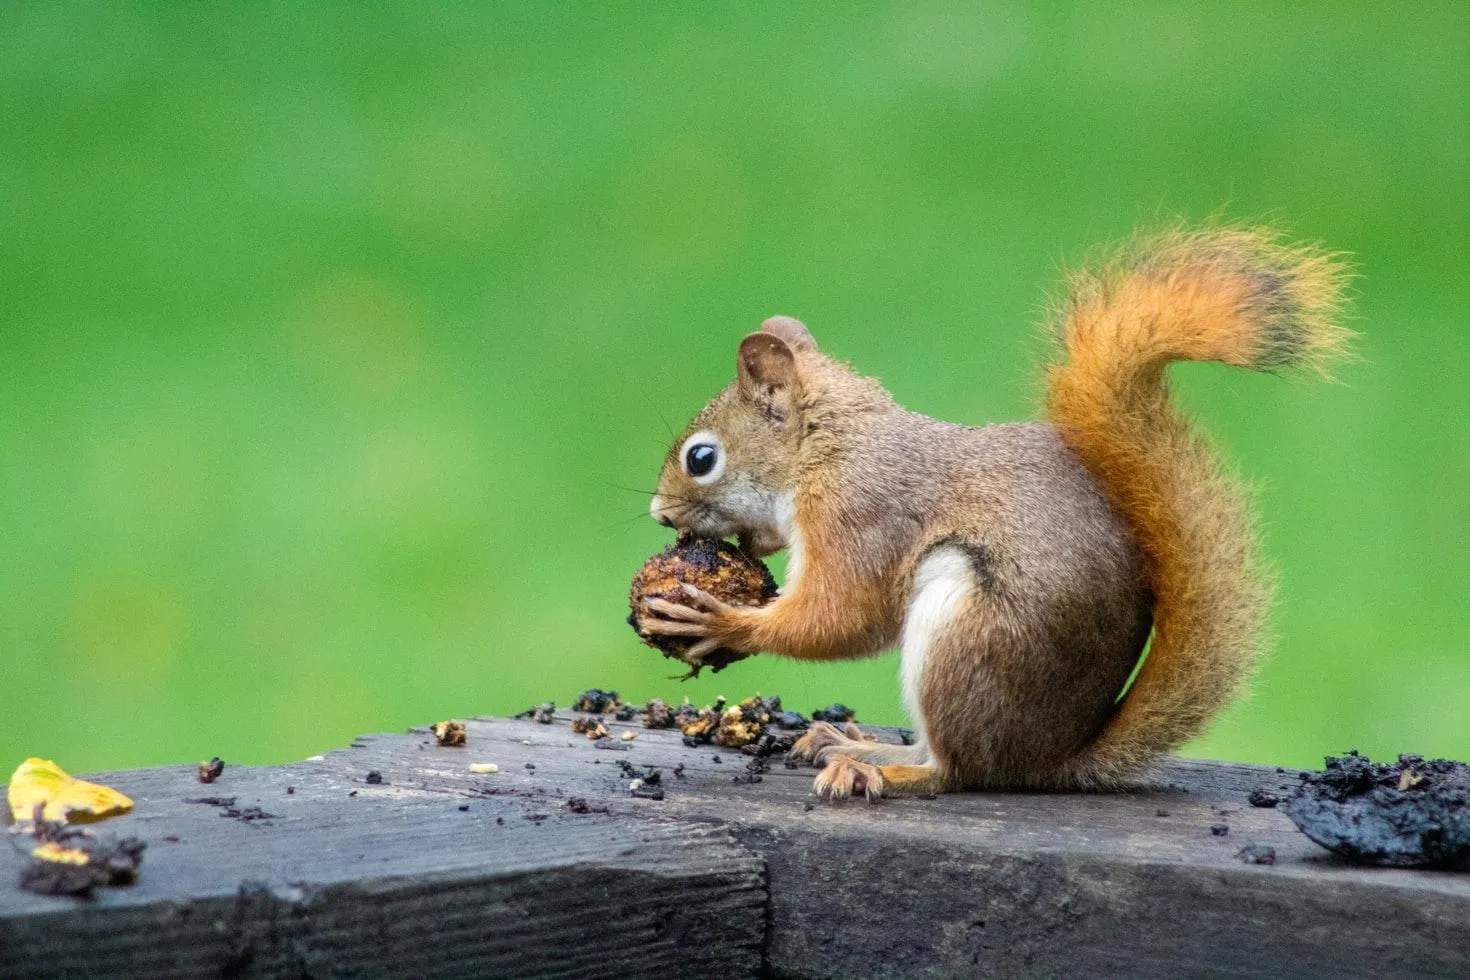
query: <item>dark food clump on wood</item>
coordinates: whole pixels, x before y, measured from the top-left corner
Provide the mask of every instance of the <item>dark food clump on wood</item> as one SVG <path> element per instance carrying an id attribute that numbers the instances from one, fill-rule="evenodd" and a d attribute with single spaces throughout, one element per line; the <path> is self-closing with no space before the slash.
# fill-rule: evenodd
<path id="1" fill-rule="evenodd" d="M 644 721 L 644 727 L 652 729 L 664 729 L 674 727 L 675 723 L 675 713 L 662 699 L 653 698 L 646 703 L 642 712 Z"/>
<path id="2" fill-rule="evenodd" d="M 206 784 L 213 783 L 222 773 L 225 765 L 222 759 L 218 757 L 213 757 L 209 761 L 200 763 L 198 767 L 198 781 Z"/>
<path id="3" fill-rule="evenodd" d="M 782 731 L 790 720 L 785 716 L 797 714 L 782 711 L 780 697 L 763 698 L 758 695 L 728 707 L 722 695 L 713 704 L 697 710 L 686 700 L 674 715 L 686 745 L 693 746 L 711 743 L 758 754 L 762 757 L 789 750 L 794 740 Z M 796 715 L 804 728 L 805 720 Z"/>
<path id="4" fill-rule="evenodd" d="M 687 605 L 687 596 L 680 587 L 684 584 L 692 585 L 731 605 L 744 606 L 762 606 L 777 596 L 777 585 L 769 570 L 762 562 L 727 541 L 681 535 L 677 542 L 647 560 L 634 578 L 631 586 L 629 623 L 636 631 L 643 601 L 652 597 Z M 719 648 L 706 654 L 699 663 L 689 663 L 687 654 L 696 641 L 690 638 L 647 635 L 639 632 L 640 639 L 669 657 L 683 661 L 691 667 L 683 679 L 696 677 L 704 666 L 716 672 L 750 654 Z"/>
<path id="5" fill-rule="evenodd" d="M 38 806 L 32 832 L 37 845 L 33 852 L 31 863 L 21 872 L 20 887 L 31 892 L 46 895 L 90 896 L 96 887 L 132 884 L 136 879 L 146 844 L 135 837 L 115 838 L 109 835 L 101 835 L 57 821 L 45 821 L 41 816 L 42 807 Z"/>
<path id="6" fill-rule="evenodd" d="M 534 706 L 514 716 L 518 719 L 526 718 L 540 724 L 551 725 L 554 720 L 555 706 L 554 702 L 546 702 L 540 705 Z"/>
<path id="7" fill-rule="evenodd" d="M 1463 762 L 1447 760 L 1426 761 L 1418 755 L 1401 755 L 1395 764 L 1377 764 L 1353 751 L 1342 757 L 1327 757 L 1325 771 L 1301 773 L 1302 782 L 1295 795 L 1282 806 L 1286 813 L 1309 838 L 1353 863 L 1449 869 L 1470 869 L 1470 767 Z"/>
<path id="8" fill-rule="evenodd" d="M 856 720 L 855 711 L 846 705 L 839 703 L 833 703 L 827 707 L 814 710 L 811 717 L 813 721 L 823 721 L 839 725 Z"/>
<path id="9" fill-rule="evenodd" d="M 442 721 L 432 725 L 432 731 L 438 745 L 446 747 L 463 747 L 467 741 L 467 731 L 464 724 L 456 721 Z"/>
<path id="10" fill-rule="evenodd" d="M 615 711 L 621 704 L 617 691 L 592 688 L 581 693 L 573 703 L 572 710 L 597 714 Z"/>
<path id="11" fill-rule="evenodd" d="M 585 735 L 590 740 L 604 739 L 609 737 L 609 732 L 598 717 L 590 715 L 583 715 L 574 718 L 570 724 L 571 730 L 576 733 Z"/>

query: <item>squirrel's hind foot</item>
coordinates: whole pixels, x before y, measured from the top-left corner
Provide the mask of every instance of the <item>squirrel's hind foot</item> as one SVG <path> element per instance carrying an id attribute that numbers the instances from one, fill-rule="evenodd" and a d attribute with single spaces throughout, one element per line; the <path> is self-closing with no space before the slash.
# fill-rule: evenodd
<path id="1" fill-rule="evenodd" d="M 813 791 L 818 797 L 833 801 L 846 799 L 855 795 L 865 795 L 868 800 L 877 800 L 883 795 L 884 781 L 880 768 L 871 764 L 859 762 L 845 755 L 833 755 L 814 781 Z"/>
<path id="2" fill-rule="evenodd" d="M 833 756 L 814 781 L 814 791 L 817 796 L 834 801 L 861 794 L 871 801 L 887 796 L 936 794 L 953 788 L 934 763 L 879 765 L 862 762 L 845 755 L 838 754 Z"/>
<path id="3" fill-rule="evenodd" d="M 875 737 L 864 733 L 856 724 L 848 723 L 839 728 L 831 723 L 823 721 L 813 723 L 795 743 L 789 753 L 789 757 L 792 761 L 823 767 L 836 753 L 858 756 L 869 746 L 878 746 Z"/>

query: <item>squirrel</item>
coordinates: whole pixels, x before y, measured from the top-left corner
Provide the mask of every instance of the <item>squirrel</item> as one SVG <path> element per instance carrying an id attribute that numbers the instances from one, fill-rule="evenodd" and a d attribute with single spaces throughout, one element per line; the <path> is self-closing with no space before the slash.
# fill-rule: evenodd
<path id="1" fill-rule="evenodd" d="M 668 453 L 649 509 L 659 523 L 702 536 L 732 536 L 754 557 L 789 550 L 787 578 L 778 597 L 763 607 L 735 607 L 687 585 L 679 601 L 647 599 L 639 630 L 694 639 L 690 660 L 720 648 L 820 661 L 865 657 L 899 645 L 902 694 L 916 729 L 913 745 L 878 744 L 851 726 L 814 723 L 792 748 L 793 757 L 820 767 L 814 790 L 827 799 L 984 789 L 1111 790 L 1133 786 L 1162 755 L 1194 736 L 1232 699 L 1253 667 L 1269 592 L 1243 490 L 1172 407 L 1163 369 L 1174 360 L 1215 361 L 1261 371 L 1325 366 L 1351 336 L 1338 322 L 1347 270 L 1336 255 L 1283 243 L 1267 229 L 1174 229 L 1134 238 L 1090 271 L 1073 276 L 1051 319 L 1061 355 L 1046 374 L 1046 420 L 964 427 L 902 409 L 879 384 L 822 353 L 803 323 L 775 316 L 739 343 L 736 378 L 697 415 Z"/>

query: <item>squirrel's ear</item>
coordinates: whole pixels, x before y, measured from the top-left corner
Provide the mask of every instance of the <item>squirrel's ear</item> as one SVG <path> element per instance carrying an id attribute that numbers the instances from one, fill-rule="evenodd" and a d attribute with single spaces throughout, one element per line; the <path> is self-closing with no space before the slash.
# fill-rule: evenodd
<path id="1" fill-rule="evenodd" d="M 772 421 L 783 422 L 789 417 L 795 398 L 796 371 L 794 354 L 787 342 L 772 333 L 758 332 L 745 337 L 739 348 L 737 371 L 737 384 L 740 394 L 761 408 Z"/>
<path id="2" fill-rule="evenodd" d="M 785 316 L 775 316 L 763 321 L 761 331 L 782 338 L 793 350 L 803 348 L 816 349 L 816 342 L 806 327 L 801 321 Z"/>

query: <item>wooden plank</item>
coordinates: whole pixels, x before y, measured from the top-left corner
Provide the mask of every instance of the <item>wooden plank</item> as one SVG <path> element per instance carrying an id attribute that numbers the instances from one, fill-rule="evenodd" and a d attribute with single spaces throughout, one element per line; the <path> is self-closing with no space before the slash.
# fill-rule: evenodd
<path id="1" fill-rule="evenodd" d="M 547 808 L 517 796 L 466 802 L 340 779 L 329 765 L 311 762 L 270 769 L 230 768 L 217 784 L 200 786 L 191 766 L 104 775 L 136 799 L 135 813 L 107 822 L 106 830 L 141 836 L 149 845 L 141 878 L 134 886 L 99 890 L 93 901 L 35 896 L 14 888 L 23 855 L 7 847 L 0 857 L 0 976 L 584 976 L 593 973 L 662 973 L 693 968 L 712 976 L 753 976 L 759 968 L 765 898 L 762 864 L 716 826 L 623 819 Z M 236 808 L 258 807 L 275 817 L 247 822 L 222 816 L 225 807 L 181 802 L 205 796 L 234 796 Z"/>
<path id="2" fill-rule="evenodd" d="M 114 823 L 150 841 L 143 879 L 134 888 L 108 890 L 92 907 L 0 889 L 0 976 L 31 969 L 46 951 L 63 946 L 79 957 L 99 943 L 141 944 L 176 974 L 240 961 L 244 946 L 261 951 L 245 964 L 261 976 L 319 962 L 374 973 L 407 964 L 426 974 L 425 948 L 444 949 L 434 964 L 469 975 L 576 975 L 593 961 L 578 951 L 612 944 L 596 973 L 653 967 L 734 977 L 763 968 L 769 976 L 1180 975 L 1470 976 L 1470 874 L 1356 868 L 1342 864 L 1299 834 L 1281 812 L 1248 805 L 1251 789 L 1290 790 L 1295 773 L 1219 763 L 1172 761 L 1151 790 L 1124 795 L 974 794 L 824 805 L 810 798 L 811 770 L 786 770 L 778 760 L 756 783 L 738 782 L 748 758 L 727 749 L 685 746 L 677 733 L 608 722 L 639 737 L 620 751 L 602 750 L 569 730 L 565 714 L 552 726 L 502 719 L 473 719 L 467 748 L 440 749 L 425 732 L 367 737 L 318 761 L 266 769 L 230 768 L 217 785 L 198 786 L 189 767 L 116 774 L 111 781 L 138 799 L 138 812 Z M 180 798 L 226 794 L 280 816 L 271 826 L 247 826 Z M 665 799 L 634 798 L 619 762 L 661 770 Z M 1274 847 L 1274 866 L 1244 864 L 1235 855 L 1247 843 Z M 494 776 L 469 773 L 472 760 L 498 763 Z M 608 813 L 576 813 L 566 805 L 574 797 Z M 0 856 L 0 883 L 19 865 L 13 856 Z M 211 952 L 185 961 L 182 949 L 202 942 Z M 649 892 L 671 887 L 678 901 L 655 901 Z M 704 968 L 688 957 L 725 957 Z M 438 922 L 447 907 L 463 914 Z"/>

